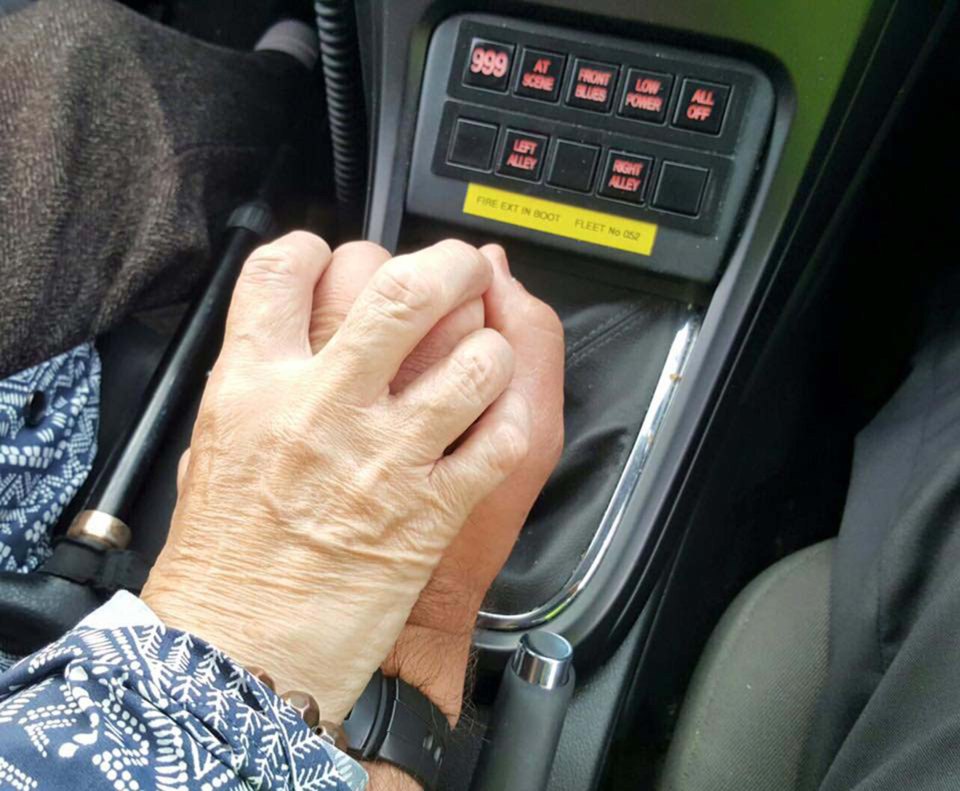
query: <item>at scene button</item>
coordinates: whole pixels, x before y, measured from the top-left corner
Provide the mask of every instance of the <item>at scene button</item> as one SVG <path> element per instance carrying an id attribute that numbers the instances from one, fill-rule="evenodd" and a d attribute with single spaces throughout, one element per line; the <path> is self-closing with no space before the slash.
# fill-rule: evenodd
<path id="1" fill-rule="evenodd" d="M 559 94 L 565 60 L 565 56 L 550 52 L 527 48 L 523 53 L 519 71 L 513 93 L 520 96 L 548 101 L 556 101 Z"/>
<path id="2" fill-rule="evenodd" d="M 665 119 L 673 81 L 673 76 L 636 69 L 629 69 L 619 110 L 620 116 L 652 123 L 662 123 Z"/>
<path id="3" fill-rule="evenodd" d="M 474 38 L 471 44 L 463 76 L 463 83 L 470 86 L 505 92 L 508 86 L 513 56 L 514 46 L 482 39 Z"/>
<path id="4" fill-rule="evenodd" d="M 547 146 L 547 138 L 541 135 L 517 130 L 507 130 L 497 173 L 510 176 L 532 181 L 539 180 L 542 168 L 543 161 Z"/>
<path id="5" fill-rule="evenodd" d="M 722 85 L 695 80 L 687 79 L 684 81 L 674 123 L 677 127 L 715 135 L 720 132 L 730 92 L 729 86 Z"/>
<path id="6" fill-rule="evenodd" d="M 574 64 L 572 80 L 567 92 L 566 105 L 599 112 L 608 112 L 611 106 L 619 67 L 612 65 L 579 59 Z"/>
<path id="7" fill-rule="evenodd" d="M 599 193 L 604 196 L 637 203 L 642 202 L 646 186 L 653 163 L 651 158 L 622 152 L 611 151 L 608 155 L 606 165 L 602 174 Z"/>

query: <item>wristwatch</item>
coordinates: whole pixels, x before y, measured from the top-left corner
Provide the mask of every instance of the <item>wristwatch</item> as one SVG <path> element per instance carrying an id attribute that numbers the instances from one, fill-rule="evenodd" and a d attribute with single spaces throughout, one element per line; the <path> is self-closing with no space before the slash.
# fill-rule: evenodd
<path id="1" fill-rule="evenodd" d="M 378 669 L 343 723 L 343 730 L 347 740 L 348 754 L 360 761 L 384 761 L 397 767 L 414 778 L 428 791 L 435 791 L 438 784 L 441 766 L 449 741 L 451 730 L 446 716 L 419 690 L 397 678 L 386 677 Z"/>

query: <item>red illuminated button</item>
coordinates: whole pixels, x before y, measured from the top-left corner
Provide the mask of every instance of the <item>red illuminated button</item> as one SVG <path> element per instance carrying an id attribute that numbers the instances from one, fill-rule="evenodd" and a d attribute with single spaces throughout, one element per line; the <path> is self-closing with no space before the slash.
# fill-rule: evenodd
<path id="1" fill-rule="evenodd" d="M 599 112 L 608 112 L 611 106 L 619 67 L 611 65 L 577 59 L 574 66 L 573 77 L 568 90 L 566 100 L 566 105 Z"/>
<path id="2" fill-rule="evenodd" d="M 608 156 L 607 162 L 603 172 L 599 190 L 601 195 L 637 203 L 642 202 L 646 186 L 653 163 L 652 158 L 620 152 L 611 151 Z"/>
<path id="3" fill-rule="evenodd" d="M 672 76 L 635 69 L 629 69 L 620 105 L 619 114 L 628 118 L 654 123 L 664 123 L 673 81 Z"/>
<path id="4" fill-rule="evenodd" d="M 730 91 L 730 87 L 696 80 L 686 79 L 683 84 L 680 100 L 673 126 L 715 135 L 720 132 Z"/>
<path id="5" fill-rule="evenodd" d="M 503 175 L 507 175 L 532 181 L 539 180 L 547 144 L 547 137 L 527 132 L 508 129 L 497 172 Z"/>
<path id="6" fill-rule="evenodd" d="M 527 48 L 523 53 L 519 72 L 514 89 L 514 93 L 521 96 L 549 101 L 556 101 L 559 94 L 565 60 L 565 56 L 554 53 Z"/>
<path id="7" fill-rule="evenodd" d="M 507 91 L 514 50 L 514 46 L 475 38 L 471 44 L 462 81 L 467 85 L 503 92 Z"/>

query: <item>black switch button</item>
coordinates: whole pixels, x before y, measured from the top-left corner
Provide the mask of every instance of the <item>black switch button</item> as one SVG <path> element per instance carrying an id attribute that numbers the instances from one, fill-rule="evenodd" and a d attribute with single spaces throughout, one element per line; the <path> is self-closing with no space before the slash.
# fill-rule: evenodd
<path id="1" fill-rule="evenodd" d="M 460 118 L 456 123 L 449 153 L 449 161 L 454 164 L 480 170 L 490 170 L 491 162 L 498 130 L 497 125 Z"/>
<path id="2" fill-rule="evenodd" d="M 680 100 L 673 126 L 714 135 L 719 134 L 722 124 L 730 92 L 729 86 L 695 80 L 685 79 L 683 85 Z"/>
<path id="3" fill-rule="evenodd" d="M 484 39 L 476 38 L 472 41 L 463 77 L 464 84 L 496 91 L 505 92 L 508 86 L 514 50 L 514 45 L 489 41 Z"/>
<path id="4" fill-rule="evenodd" d="M 593 181 L 594 174 L 599 154 L 599 147 L 581 144 L 565 140 L 558 140 L 547 181 L 550 185 L 581 192 L 590 192 Z"/>
<path id="5" fill-rule="evenodd" d="M 631 68 L 628 72 L 619 110 L 619 115 L 633 119 L 653 123 L 664 123 L 673 81 L 672 76 Z"/>
<path id="6" fill-rule="evenodd" d="M 662 167 L 659 180 L 652 203 L 657 208 L 694 217 L 699 214 L 703 194 L 710 172 L 702 168 L 670 162 L 665 162 Z"/>
<path id="7" fill-rule="evenodd" d="M 600 184 L 599 193 L 605 196 L 641 204 L 653 163 L 651 158 L 628 153 L 611 151 L 608 156 Z"/>
<path id="8" fill-rule="evenodd" d="M 566 105 L 599 112 L 609 112 L 617 80 L 618 66 L 578 59 L 574 63 L 573 76 L 566 99 Z"/>
<path id="9" fill-rule="evenodd" d="M 504 144 L 498 169 L 499 174 L 511 176 L 531 181 L 539 181 L 547 145 L 547 137 L 529 132 L 514 130 L 508 130 Z"/>
<path id="10" fill-rule="evenodd" d="M 523 53 L 514 93 L 520 96 L 554 102 L 558 98 L 565 60 L 565 56 L 545 51 L 527 48 Z"/>

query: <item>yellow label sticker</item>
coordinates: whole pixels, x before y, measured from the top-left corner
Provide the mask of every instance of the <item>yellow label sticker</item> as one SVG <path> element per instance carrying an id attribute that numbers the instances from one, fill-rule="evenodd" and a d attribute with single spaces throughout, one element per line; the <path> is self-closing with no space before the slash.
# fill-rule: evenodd
<path id="1" fill-rule="evenodd" d="M 658 229 L 656 224 L 630 219 L 607 213 L 577 207 L 474 183 L 469 183 L 463 206 L 464 213 L 568 238 L 648 256 L 652 254 Z"/>

